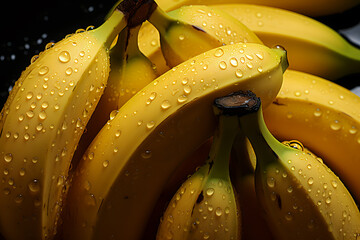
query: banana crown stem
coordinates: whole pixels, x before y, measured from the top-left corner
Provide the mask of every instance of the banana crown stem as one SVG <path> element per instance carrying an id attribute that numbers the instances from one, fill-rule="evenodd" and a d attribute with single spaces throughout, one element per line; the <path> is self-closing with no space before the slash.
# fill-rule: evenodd
<path id="1" fill-rule="evenodd" d="M 250 140 L 256 154 L 261 161 L 257 163 L 261 166 L 263 164 L 267 165 L 269 162 L 276 161 L 277 157 L 275 151 L 281 151 L 286 147 L 282 144 L 271 134 L 266 125 L 263 117 L 260 98 L 250 91 L 239 91 L 223 97 L 216 99 L 215 103 L 220 109 L 228 114 L 237 116 L 239 122 L 240 128 Z"/>
<path id="2" fill-rule="evenodd" d="M 152 13 L 148 19 L 149 22 L 153 24 L 157 28 L 159 32 L 164 33 L 166 32 L 170 25 L 177 21 L 176 20 L 172 18 L 158 6 L 157 5 L 155 9 Z"/>
<path id="3" fill-rule="evenodd" d="M 236 116 L 230 116 L 221 114 L 219 117 L 218 127 L 215 133 L 212 146 L 210 150 L 209 158 L 208 162 L 210 163 L 210 170 L 209 177 L 216 178 L 227 179 L 229 175 L 229 166 L 231 151 L 235 138 L 239 129 L 239 125 L 238 120 Z"/>
<path id="4" fill-rule="evenodd" d="M 111 45 L 116 36 L 127 26 L 134 27 L 139 25 L 147 19 L 153 10 L 153 4 L 155 4 L 153 0 L 125 0 L 117 2 L 119 3 L 114 9 L 110 16 L 101 26 L 94 30 L 93 30 L 95 35 L 99 40 L 104 42 L 106 47 L 110 48 Z"/>

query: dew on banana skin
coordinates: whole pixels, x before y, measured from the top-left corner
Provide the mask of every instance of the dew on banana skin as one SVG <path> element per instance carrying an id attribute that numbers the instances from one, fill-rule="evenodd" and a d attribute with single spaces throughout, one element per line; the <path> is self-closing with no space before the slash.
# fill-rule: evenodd
<path id="1" fill-rule="evenodd" d="M 166 100 L 164 100 L 161 104 L 161 108 L 164 110 L 168 109 L 172 106 L 171 105 L 170 101 Z M 184 90 L 185 92 L 185 89 Z"/>
<path id="2" fill-rule="evenodd" d="M 10 153 L 6 153 L 8 154 L 5 154 L 4 158 L 5 162 L 10 163 L 13 159 L 13 155 Z"/>
<path id="3" fill-rule="evenodd" d="M 60 62 L 65 63 L 69 62 L 71 58 L 70 55 L 71 54 L 67 51 L 63 51 L 59 54 L 58 58 Z"/>
<path id="4" fill-rule="evenodd" d="M 40 185 L 38 180 L 37 179 L 33 179 L 28 185 L 29 190 L 33 193 L 36 193 L 40 191 Z"/>
<path id="5" fill-rule="evenodd" d="M 268 187 L 273 188 L 275 187 L 276 183 L 276 182 L 275 178 L 271 177 L 267 178 L 267 183 Z"/>
<path id="6" fill-rule="evenodd" d="M 48 73 L 49 72 L 49 68 L 47 66 L 43 66 L 39 69 L 38 73 L 41 77 L 42 76 Z"/>
<path id="7" fill-rule="evenodd" d="M 331 123 L 330 128 L 335 131 L 337 131 L 341 129 L 341 125 L 338 120 L 335 120 L 335 121 Z"/>
<path id="8" fill-rule="evenodd" d="M 224 52 L 222 48 L 219 48 L 215 51 L 214 56 L 216 57 L 220 57 L 224 55 Z"/>
<path id="9" fill-rule="evenodd" d="M 219 64 L 219 68 L 223 70 L 225 70 L 227 67 L 227 65 L 225 61 L 221 61 Z"/>
<path id="10" fill-rule="evenodd" d="M 151 121 L 146 124 L 146 128 L 150 130 L 151 129 L 155 126 L 155 122 L 153 121 Z"/>

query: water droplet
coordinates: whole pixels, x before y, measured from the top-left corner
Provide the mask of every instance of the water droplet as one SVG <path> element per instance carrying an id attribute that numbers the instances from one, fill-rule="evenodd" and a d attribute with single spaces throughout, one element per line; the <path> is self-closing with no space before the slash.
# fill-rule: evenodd
<path id="1" fill-rule="evenodd" d="M 257 69 L 259 73 L 262 73 L 263 72 L 263 68 L 262 67 L 258 67 L 258 69 Z"/>
<path id="2" fill-rule="evenodd" d="M 185 103 L 183 102 L 187 101 L 187 96 L 186 95 L 183 95 L 179 96 L 177 100 L 178 100 L 178 103 Z"/>
<path id="3" fill-rule="evenodd" d="M 301 92 L 299 91 L 295 91 L 294 95 L 297 97 L 300 97 L 301 96 Z"/>
<path id="4" fill-rule="evenodd" d="M 254 55 L 256 55 L 260 60 L 264 60 L 262 59 L 264 58 L 262 54 L 258 53 Z"/>
<path id="5" fill-rule="evenodd" d="M 239 69 L 238 68 L 235 72 L 235 76 L 239 78 L 243 77 L 243 72 Z"/>
<path id="6" fill-rule="evenodd" d="M 222 48 L 218 48 L 218 50 L 217 48 L 214 55 L 217 57 L 219 57 L 223 56 L 224 52 Z"/>
<path id="7" fill-rule="evenodd" d="M 341 129 L 341 126 L 338 120 L 335 120 L 330 126 L 332 130 L 336 131 Z"/>
<path id="8" fill-rule="evenodd" d="M 267 183 L 268 187 L 273 188 L 275 187 L 276 181 L 273 177 L 269 177 L 268 179 L 267 177 Z"/>
<path id="9" fill-rule="evenodd" d="M 22 122 L 24 119 L 24 115 L 21 114 L 18 118 L 18 121 Z"/>
<path id="10" fill-rule="evenodd" d="M 285 218 L 287 221 L 291 221 L 293 218 L 292 214 L 290 213 L 292 212 L 288 212 L 285 216 Z"/>
<path id="11" fill-rule="evenodd" d="M 70 76 L 72 74 L 73 70 L 71 67 L 68 67 L 65 72 L 66 74 L 66 75 Z"/>
<path id="12" fill-rule="evenodd" d="M 288 194 L 289 193 L 292 193 L 293 191 L 293 187 L 291 186 L 290 185 L 287 189 Z"/>
<path id="13" fill-rule="evenodd" d="M 31 58 L 30 63 L 33 64 L 39 57 L 39 55 L 35 55 Z"/>
<path id="14" fill-rule="evenodd" d="M 115 110 L 111 111 L 109 118 L 110 116 L 110 120 L 113 120 L 115 118 L 119 111 L 118 110 Z"/>
<path id="15" fill-rule="evenodd" d="M 13 160 L 13 157 L 11 153 L 6 153 L 8 154 L 5 154 L 4 158 L 5 162 L 9 163 L 10 162 Z"/>
<path id="16" fill-rule="evenodd" d="M 225 61 L 221 61 L 219 64 L 220 69 L 225 70 L 227 67 L 227 65 Z"/>
<path id="17" fill-rule="evenodd" d="M 20 177 L 21 176 L 25 176 L 26 172 L 27 171 L 23 168 L 21 168 L 19 172 Z"/>
<path id="18" fill-rule="evenodd" d="M 310 186 L 313 185 L 314 181 L 315 180 L 311 177 L 310 177 L 307 182 Z"/>
<path id="19" fill-rule="evenodd" d="M 149 150 L 145 150 L 147 151 L 144 151 L 141 155 L 142 158 L 147 159 L 151 158 L 152 154 L 153 153 Z"/>
<path id="20" fill-rule="evenodd" d="M 190 94 L 192 90 L 191 86 L 187 85 L 183 87 L 185 88 L 183 89 L 185 94 Z"/>
<path id="21" fill-rule="evenodd" d="M 38 116 L 40 120 L 45 120 L 47 116 L 46 112 L 45 111 L 41 111 Z"/>
<path id="22" fill-rule="evenodd" d="M 171 107 L 171 105 L 169 101 L 168 100 L 164 100 L 161 104 L 161 108 L 165 110 Z"/>
<path id="23" fill-rule="evenodd" d="M 146 124 L 147 129 L 151 129 L 155 126 L 155 122 L 153 121 L 151 121 Z"/>
<path id="24" fill-rule="evenodd" d="M 206 195 L 210 197 L 211 196 L 214 194 L 215 190 L 212 188 L 208 188 L 206 191 Z"/>
<path id="25" fill-rule="evenodd" d="M 237 67 L 238 65 L 238 60 L 234 57 L 230 59 L 230 63 L 233 67 Z"/>
<path id="26" fill-rule="evenodd" d="M 248 54 L 245 54 L 245 57 L 249 60 L 253 60 L 253 56 Z"/>
<path id="27" fill-rule="evenodd" d="M 223 213 L 223 210 L 219 207 L 217 207 L 215 211 L 216 216 L 220 217 Z"/>
<path id="28" fill-rule="evenodd" d="M 249 69 L 252 69 L 253 68 L 253 64 L 252 63 L 248 63 L 246 64 Z"/>
<path id="29" fill-rule="evenodd" d="M 45 49 L 46 50 L 47 50 L 53 47 L 55 44 L 54 42 L 50 42 L 46 44 Z"/>
<path id="30" fill-rule="evenodd" d="M 337 188 L 338 184 L 335 180 L 332 180 L 331 185 L 332 183 L 333 188 Z"/>
<path id="31" fill-rule="evenodd" d="M 117 130 L 115 133 L 115 137 L 117 138 L 121 136 L 121 130 Z"/>
<path id="32" fill-rule="evenodd" d="M 28 187 L 31 192 L 35 193 L 39 192 L 40 188 L 40 185 L 38 180 L 37 179 L 33 179 L 28 185 Z"/>
<path id="33" fill-rule="evenodd" d="M 34 112 L 31 110 L 26 112 L 26 116 L 31 119 L 32 118 L 34 117 Z"/>
<path id="34" fill-rule="evenodd" d="M 96 199 L 94 195 L 92 194 L 88 194 L 86 198 L 86 204 L 89 206 L 95 206 L 96 204 Z"/>
<path id="35" fill-rule="evenodd" d="M 63 51 L 59 54 L 58 58 L 60 62 L 65 63 L 69 62 L 71 58 L 70 57 L 70 53 L 67 51 Z"/>
<path id="36" fill-rule="evenodd" d="M 314 113 L 315 118 L 316 117 L 320 117 L 322 115 L 322 111 L 318 108 L 317 108 Z"/>
<path id="37" fill-rule="evenodd" d="M 46 66 L 42 66 L 39 70 L 38 74 L 41 76 L 42 76 L 48 73 L 49 72 L 49 68 Z"/>
<path id="38" fill-rule="evenodd" d="M 103 165 L 104 168 L 107 168 L 109 164 L 109 161 L 107 160 L 105 160 L 102 165 Z"/>
<path id="39" fill-rule="evenodd" d="M 15 203 L 19 204 L 23 202 L 23 196 L 20 194 L 18 194 L 14 199 Z"/>

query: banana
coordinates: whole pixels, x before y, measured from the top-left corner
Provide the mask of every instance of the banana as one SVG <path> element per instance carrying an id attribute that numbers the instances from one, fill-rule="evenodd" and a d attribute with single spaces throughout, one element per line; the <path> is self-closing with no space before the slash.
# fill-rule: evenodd
<path id="1" fill-rule="evenodd" d="M 360 97 L 348 90 L 330 81 L 308 74 L 296 71 L 287 70 L 284 75 L 283 85 L 275 101 L 268 107 L 264 111 L 265 120 L 269 129 L 273 135 L 280 140 L 297 139 L 323 160 L 342 180 L 359 204 L 360 202 L 360 184 L 358 174 L 360 167 L 360 157 L 358 153 L 360 145 Z"/>
<path id="2" fill-rule="evenodd" d="M 1 112 L 0 159 L 0 170 L 2 174 L 0 205 L 0 232 L 7 239 L 52 239 L 57 232 L 58 222 L 66 192 L 67 184 L 67 177 L 71 160 L 79 139 L 89 118 L 105 87 L 109 71 L 109 60 L 108 49 L 114 38 L 126 25 L 141 5 L 142 1 L 137 2 L 126 0 L 119 4 L 109 19 L 102 25 L 96 29 L 70 35 L 56 44 L 50 46 L 36 58 L 32 58 L 32 63 L 22 72 Z"/>
<path id="3" fill-rule="evenodd" d="M 257 196 L 266 213 L 267 220 L 276 239 L 358 239 L 360 235 L 360 213 L 352 197 L 342 182 L 327 166 L 312 155 L 281 143 L 273 136 L 267 128 L 262 113 L 260 99 L 250 92 L 238 92 L 217 100 L 226 108 L 230 107 L 239 117 L 240 126 L 248 137 L 256 154 L 255 186 Z"/>
<path id="4" fill-rule="evenodd" d="M 280 9 L 262 6 L 242 4 L 235 4 L 233 5 L 215 5 L 214 8 L 218 8 L 237 18 L 250 29 L 268 46 L 272 46 L 279 44 L 286 48 L 288 52 L 290 65 L 288 69 L 293 69 L 305 72 L 331 80 L 335 80 L 350 74 L 359 73 L 360 63 L 360 49 L 352 45 L 333 29 L 318 21 L 308 17 L 292 12 Z"/>
<path id="5" fill-rule="evenodd" d="M 215 125 L 215 121 L 211 109 L 213 99 L 236 89 L 252 89 L 264 99 L 265 105 L 273 101 L 282 82 L 282 71 L 287 68 L 286 53 L 282 48 L 270 49 L 264 45 L 252 43 L 238 43 L 213 49 L 188 60 L 164 74 L 145 87 L 120 108 L 116 115 L 101 130 L 89 147 L 75 174 L 67 199 L 69 207 L 66 211 L 64 222 L 64 239 L 104 239 L 112 237 L 126 239 L 140 239 L 157 200 L 172 173 L 181 162 L 202 143 L 211 136 Z"/>
<path id="6" fill-rule="evenodd" d="M 355 73 L 359 73 L 360 65 L 360 49 L 352 45 L 348 42 L 338 33 L 326 25 L 308 17 L 292 12 L 280 9 L 258 5 L 244 4 L 222 4 L 210 5 L 211 9 L 220 10 L 228 14 L 239 20 L 243 24 L 257 35 L 265 45 L 271 47 L 278 44 L 284 47 L 288 52 L 290 65 L 289 68 L 319 76 L 331 80 L 336 80 L 342 77 Z M 157 33 L 150 24 L 145 24 L 140 31 L 143 36 L 139 44 L 142 52 L 152 60 L 160 69 L 164 68 L 164 61 L 161 55 L 160 44 Z M 197 18 L 198 23 L 201 27 L 202 20 Z M 197 8 L 194 5 L 190 8 Z"/>
<path id="7" fill-rule="evenodd" d="M 330 0 L 322 0 L 314 2 L 309 0 L 304 1 L 296 0 L 298 1 L 275 0 L 276 1 L 256 0 L 224 0 L 220 2 L 223 4 L 236 4 L 240 3 L 245 4 L 251 4 L 260 5 L 279 8 L 286 9 L 295 12 L 314 17 L 328 15 L 332 14 L 341 13 L 354 7 L 359 5 L 360 3 L 358 0 L 346 0 L 342 1 Z M 199 5 L 203 4 L 210 5 L 214 5 L 219 4 L 219 0 L 156 0 L 157 4 L 166 11 L 170 11 L 181 7 L 185 5 Z"/>
<path id="8" fill-rule="evenodd" d="M 157 73 L 149 59 L 144 56 L 140 51 L 138 47 L 138 33 L 141 25 L 130 27 L 128 27 L 122 30 L 119 35 L 116 43 L 110 52 L 110 59 L 111 69 L 105 90 L 87 126 L 87 131 L 83 134 L 76 152 L 75 154 L 73 163 L 75 168 L 77 163 L 82 157 L 86 149 L 99 131 L 106 123 L 110 116 L 111 112 L 118 109 L 137 92 L 157 77 Z"/>
<path id="9" fill-rule="evenodd" d="M 250 143 L 241 130 L 238 134 L 233 146 L 232 157 L 230 165 L 232 182 L 237 193 L 241 208 L 241 219 L 242 224 L 241 239 L 252 240 L 256 240 L 260 239 L 265 240 L 274 240 L 268 224 L 263 216 L 260 204 L 256 196 L 255 187 L 254 173 L 256 162 L 256 157 Z"/>
<path id="10" fill-rule="evenodd" d="M 236 116 L 228 116 L 226 111 L 223 112 L 214 107 L 215 114 L 219 116 L 218 126 L 215 133 L 207 162 L 185 181 L 171 200 L 164 214 L 158 230 L 156 240 L 167 239 L 182 240 L 191 239 L 240 239 L 241 229 L 240 207 L 230 179 L 229 165 L 231 149 L 238 130 L 238 120 Z"/>
<path id="11" fill-rule="evenodd" d="M 157 28 L 160 34 L 160 42 L 161 49 L 168 66 L 173 67 L 188 59 L 213 48 L 226 44 L 232 44 L 238 42 L 248 43 L 247 42 L 261 43 L 258 37 L 243 24 L 229 15 L 221 11 L 205 6 L 185 6 L 172 12 L 166 13 L 158 7 L 154 10 L 148 20 L 151 23 Z"/>

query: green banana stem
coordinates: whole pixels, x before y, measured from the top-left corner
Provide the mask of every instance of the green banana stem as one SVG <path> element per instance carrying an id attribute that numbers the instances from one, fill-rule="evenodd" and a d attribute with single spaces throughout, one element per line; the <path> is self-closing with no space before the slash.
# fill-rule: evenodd
<path id="1" fill-rule="evenodd" d="M 155 9 L 152 13 L 148 20 L 148 21 L 154 25 L 155 25 L 159 32 L 164 33 L 165 33 L 171 24 L 178 22 L 172 18 L 158 6 L 157 5 Z"/>
<path id="2" fill-rule="evenodd" d="M 209 178 L 213 178 L 228 179 L 229 173 L 229 167 L 231 151 L 233 144 L 239 128 L 238 120 L 236 116 L 229 116 L 224 114 L 220 114 L 219 119 L 218 127 L 213 139 L 213 143 L 209 154 L 209 158 L 208 162 L 210 163 L 210 169 Z"/>
<path id="3" fill-rule="evenodd" d="M 245 135 L 245 134 L 241 128 L 235 139 L 232 151 L 232 163 L 234 166 L 236 176 L 240 178 L 254 173 L 254 167 L 251 161 L 255 162 L 256 157 L 252 155 L 249 151 L 247 142 L 248 140 Z"/>
<path id="4" fill-rule="evenodd" d="M 110 48 L 111 45 L 116 36 L 127 26 L 134 27 L 139 25 L 147 19 L 153 10 L 153 5 L 155 4 L 153 0 L 120 0 L 114 9 L 105 22 L 98 28 L 93 30 L 93 34 L 101 41 L 103 41 L 106 47 Z"/>
<path id="5" fill-rule="evenodd" d="M 269 164 L 272 162 L 277 160 L 277 156 L 275 152 L 283 150 L 285 146 L 276 139 L 270 132 L 266 126 L 263 116 L 260 98 L 250 91 L 245 92 L 241 91 L 217 99 L 216 100 L 220 107 L 226 109 L 238 117 L 241 129 L 249 139 L 258 159 L 257 166 L 261 167 Z"/>

